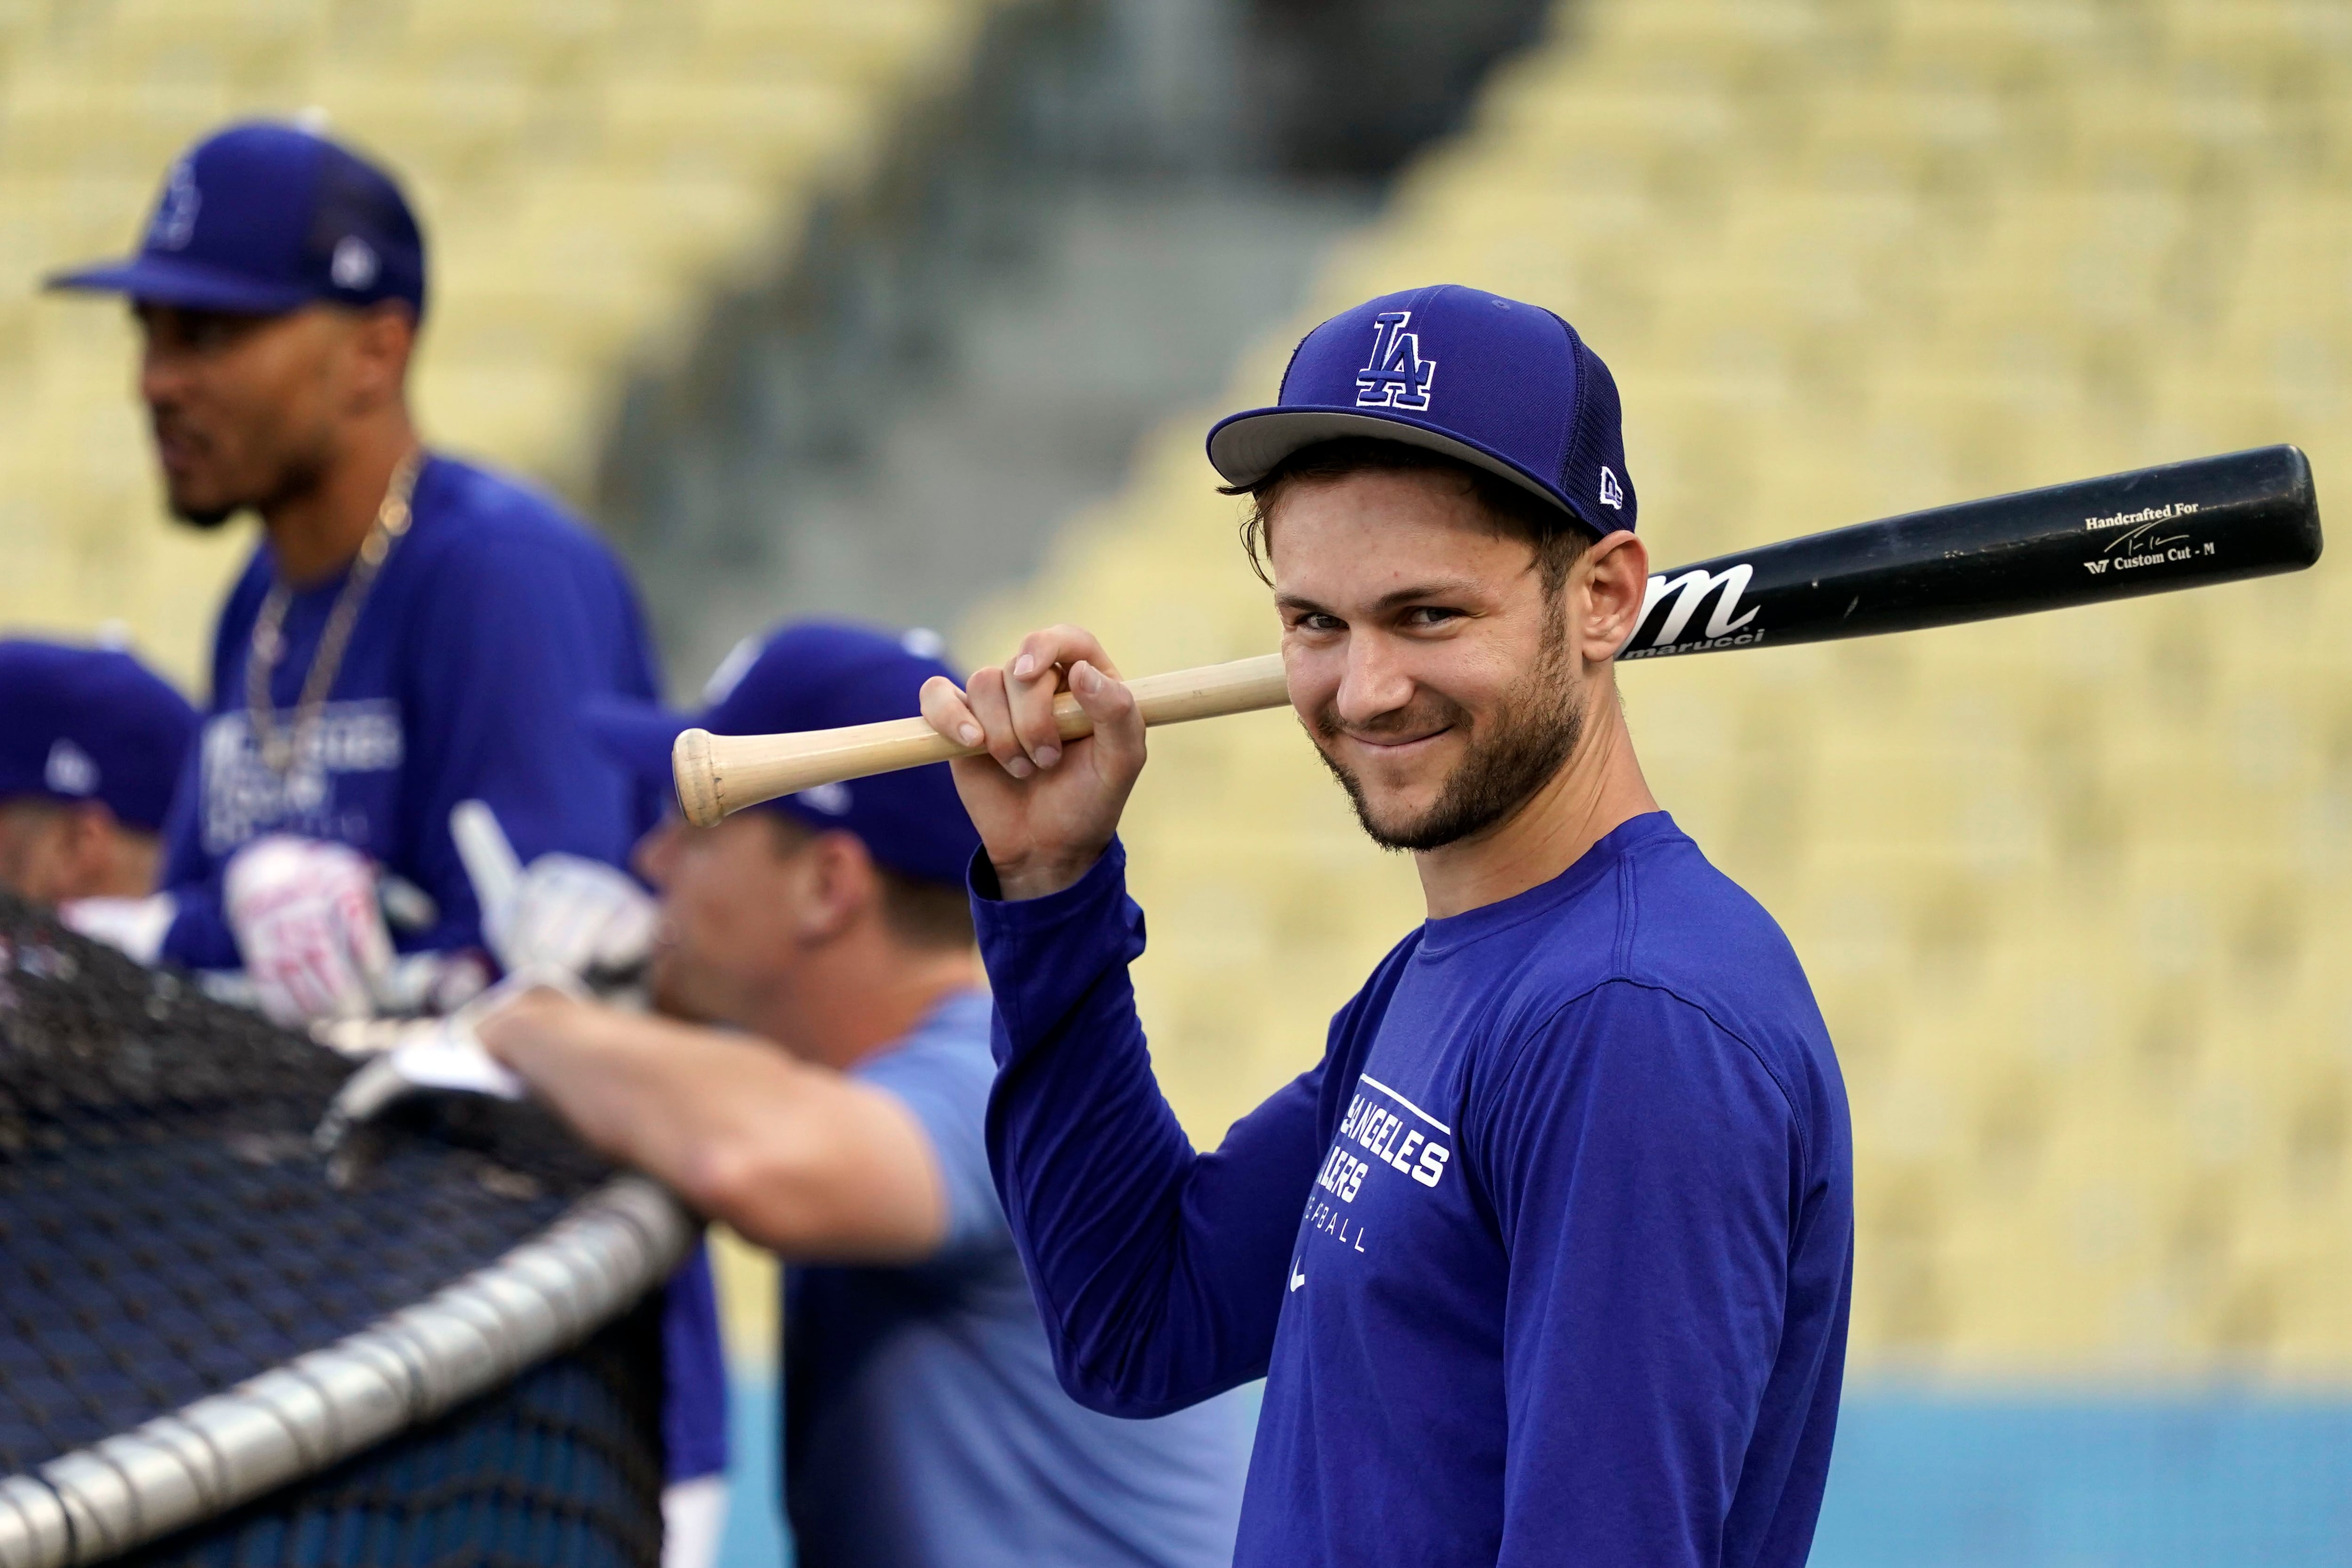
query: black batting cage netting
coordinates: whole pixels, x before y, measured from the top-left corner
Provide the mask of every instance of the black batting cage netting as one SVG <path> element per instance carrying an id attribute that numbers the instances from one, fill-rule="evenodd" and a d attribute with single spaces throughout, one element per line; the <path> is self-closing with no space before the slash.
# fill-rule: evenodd
<path id="1" fill-rule="evenodd" d="M 656 1564 L 661 1546 L 660 1282 L 688 1244 L 688 1225 L 667 1197 L 589 1156 L 540 1109 L 462 1097 L 420 1098 L 325 1154 L 312 1134 L 353 1062 L 201 993 L 186 976 L 146 969 L 0 894 L 0 1568 L 111 1562 L 236 1565 Z"/>

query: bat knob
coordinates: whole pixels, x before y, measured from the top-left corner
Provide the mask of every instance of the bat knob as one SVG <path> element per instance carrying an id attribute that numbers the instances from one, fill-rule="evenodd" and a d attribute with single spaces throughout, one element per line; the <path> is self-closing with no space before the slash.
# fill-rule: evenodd
<path id="1" fill-rule="evenodd" d="M 710 733 L 699 728 L 688 728 L 678 734 L 673 747 L 673 774 L 680 807 L 688 820 L 698 827 L 716 826 L 726 815 L 716 768 L 711 756 Z"/>

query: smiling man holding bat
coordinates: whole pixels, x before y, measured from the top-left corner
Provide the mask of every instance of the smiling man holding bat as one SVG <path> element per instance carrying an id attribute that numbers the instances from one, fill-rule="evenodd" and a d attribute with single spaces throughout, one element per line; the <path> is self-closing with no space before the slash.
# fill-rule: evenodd
<path id="1" fill-rule="evenodd" d="M 1236 1561 L 1258 1563 L 1801 1563 L 1819 1510 L 1838 1400 L 1853 1242 L 1847 1127 L 1837 1067 L 1799 964 L 1770 918 L 1710 867 L 1651 799 L 1615 700 L 1614 662 L 1945 626 L 2308 568 L 2323 546 L 2310 467 L 2293 447 L 2264 447 L 1884 518 L 1648 576 L 1609 372 L 1549 311 L 1446 287 L 1375 300 L 1318 328 L 1296 352 L 1276 407 L 1234 416 L 1211 433 L 1211 461 L 1254 505 L 1244 537 L 1281 611 L 1283 654 L 1122 681 L 1092 636 L 1066 626 L 1032 635 L 1005 666 L 925 687 L 925 718 L 791 734 L 679 734 L 672 763 L 685 815 L 701 826 L 775 795 L 949 759 L 984 845 L 972 876 L 1000 1068 L 988 1152 L 1067 1388 L 1103 1411 L 1150 1416 L 1268 1376 Z M 1415 854 L 1430 913 L 1334 1019 L 1323 1060 L 1196 1156 L 1156 1089 L 1126 971 L 1143 945 L 1114 832 L 1144 760 L 1144 726 L 1291 704 L 1376 841 Z"/>
<path id="2" fill-rule="evenodd" d="M 1291 706 L 1374 840 L 1416 857 L 1429 912 L 1334 1019 L 1322 1060 L 1196 1155 L 1155 1087 L 1126 970 L 1144 945 L 1115 829 L 1146 756 L 1139 708 L 1094 637 L 1066 626 L 1032 634 L 1006 665 L 925 689 L 925 715 L 941 734 L 987 753 L 956 763 L 955 779 L 985 846 L 973 877 L 1001 1068 L 989 1126 L 992 1166 L 1071 1393 L 1101 1410 L 1155 1415 L 1262 1375 L 1268 1379 L 1236 1554 L 1240 1564 L 1801 1563 L 1826 1477 L 1843 1354 L 1853 1235 L 1846 1102 L 1831 1044 L 1796 957 L 1769 916 L 1710 865 L 1650 796 L 1618 703 L 1612 661 L 1643 618 L 1651 582 L 1610 374 L 1564 321 L 1542 309 L 1452 286 L 1378 299 L 1320 325 L 1296 351 L 1276 406 L 1232 416 L 1211 434 L 1211 461 L 1255 505 L 1245 536 L 1270 564 Z M 1052 708 L 1066 688 L 1093 733 L 1066 740 Z"/>
<path id="3" fill-rule="evenodd" d="M 1232 416 L 1211 432 L 1210 459 L 1254 507 L 1244 537 L 1282 616 L 1283 654 L 1123 681 L 1091 635 L 1067 626 L 1031 635 L 1005 666 L 926 685 L 923 718 L 781 734 L 679 733 L 672 763 L 685 815 L 702 826 L 776 795 L 948 759 L 982 838 L 972 902 L 995 1002 L 989 1157 L 1067 1388 L 1103 1411 L 1150 1416 L 1267 1376 L 1238 1563 L 1801 1563 L 1821 1502 L 1838 1400 L 1853 1247 L 1847 1121 L 1835 1060 L 1797 960 L 1768 914 L 1713 869 L 1651 799 L 1615 699 L 1615 662 L 1944 626 L 2307 568 L 2323 545 L 2310 467 L 2293 447 L 2262 447 L 1885 518 L 1649 576 L 1608 371 L 1556 315 L 1470 289 L 1441 287 L 1373 300 L 1319 326 L 1296 351 L 1276 406 Z M 1126 968 L 1143 949 L 1115 829 L 1144 761 L 1144 726 L 1291 704 L 1376 841 L 1415 855 L 1430 912 L 1333 1021 L 1323 1060 L 1196 1156 L 1153 1084 Z"/>

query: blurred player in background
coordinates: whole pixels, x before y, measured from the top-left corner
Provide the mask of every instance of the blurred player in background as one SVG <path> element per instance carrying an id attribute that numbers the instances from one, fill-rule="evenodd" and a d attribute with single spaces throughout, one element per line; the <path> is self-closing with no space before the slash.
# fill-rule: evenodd
<path id="1" fill-rule="evenodd" d="M 787 1259 L 784 1367 L 786 1501 L 803 1568 L 1222 1568 L 1230 1559 L 1249 1439 L 1246 1410 L 1223 1400 L 1154 1423 L 1121 1423 L 1084 1409 L 1066 1396 L 989 1173 L 983 1131 L 993 1066 L 963 878 L 977 841 L 944 768 L 933 767 L 806 791 L 703 831 L 671 818 L 639 851 L 661 894 L 667 928 L 654 969 L 659 1020 L 532 990 L 486 1017 L 483 1040 L 589 1140 Z M 860 628 L 808 624 L 775 635 L 698 722 L 721 733 L 812 729 L 911 716 L 924 680 L 945 673 L 928 633 L 899 641 Z M 652 776 L 667 776 L 668 745 L 684 721 L 657 712 L 609 716 Z"/>
<path id="2" fill-rule="evenodd" d="M 590 696 L 655 697 L 656 668 L 635 592 L 608 548 L 549 499 L 520 482 L 425 449 L 405 392 L 425 299 L 425 253 L 417 223 L 391 176 L 331 140 L 291 126 L 248 122 L 215 133 L 173 164 L 137 256 L 52 278 L 52 288 L 127 294 L 144 339 L 139 375 L 173 515 L 192 528 L 213 529 L 250 509 L 264 534 L 221 615 L 214 650 L 212 710 L 173 807 L 161 889 L 135 921 L 75 905 L 68 917 L 142 959 L 247 973 L 262 1008 L 282 1023 L 361 1016 L 385 1004 L 434 1000 L 397 992 L 394 947 L 458 957 L 436 967 L 446 1002 L 484 977 L 470 954 L 488 946 L 503 963 L 586 970 L 601 960 L 646 899 L 615 867 L 653 816 L 649 796 L 592 741 L 578 717 Z M 698 1250 L 670 1289 L 667 1434 L 675 1536 L 709 1557 L 725 1457 L 724 1381 L 707 1258 Z M 478 801 L 535 870 L 489 931 L 450 827 L 454 809 Z M 382 912 L 387 891 L 405 889 L 410 910 L 397 944 Z"/>
<path id="3" fill-rule="evenodd" d="M 974 866 L 975 911 L 997 1006 L 990 1154 L 1069 1387 L 1099 1408 L 1152 1415 L 1263 1375 L 1266 1389 L 1236 1560 L 1250 1568 L 1384 1563 L 1799 1568 L 1809 1554 L 1839 1403 L 1853 1251 L 1850 1135 L 1839 1068 L 1798 959 L 1769 916 L 1709 864 L 1649 795 L 1617 697 L 1612 662 L 1643 612 L 1649 579 L 1610 374 L 1563 321 L 1537 306 L 1444 286 L 1377 299 L 1321 324 L 1297 346 L 1275 407 L 1234 416 L 1211 433 L 1211 461 L 1255 503 L 1251 527 L 1270 559 L 1291 703 L 1376 843 L 1413 854 L 1429 912 L 1331 1022 L 1324 1059 L 1196 1154 L 1155 1086 L 1128 971 L 1144 943 L 1115 830 L 1146 755 L 1139 711 L 1092 637 L 1066 626 L 1032 635 L 1005 666 L 926 688 L 926 711 L 942 733 L 991 752 L 953 765 L 987 852 Z M 1065 744 L 1051 712 L 1065 675 L 1094 731 Z"/>
<path id="4" fill-rule="evenodd" d="M 251 122 L 212 135 L 173 165 L 137 256 L 56 276 L 51 287 L 129 295 L 144 340 L 139 375 L 173 514 L 190 527 L 215 529 L 247 509 L 259 515 L 264 537 L 222 611 L 212 662 L 212 710 L 169 831 L 154 947 L 135 956 L 248 973 L 266 1010 L 282 1021 L 364 1014 L 385 996 L 395 948 L 444 952 L 482 945 L 480 914 L 447 826 L 453 805 L 469 797 L 488 803 L 526 861 L 556 849 L 619 865 L 648 817 L 646 801 L 591 743 L 576 715 L 596 692 L 651 700 L 657 687 L 635 592 L 607 548 L 545 496 L 514 480 L 425 450 L 410 414 L 405 385 L 426 297 L 425 246 L 409 207 L 389 175 L 333 142 L 290 126 Z M 378 908 L 386 872 L 425 893 L 396 943 Z"/>
<path id="5" fill-rule="evenodd" d="M 125 913 L 154 890 L 161 862 L 163 825 L 199 721 L 194 709 L 177 690 L 125 651 L 26 640 L 0 640 L 0 887 L 39 903 L 106 899 Z"/>

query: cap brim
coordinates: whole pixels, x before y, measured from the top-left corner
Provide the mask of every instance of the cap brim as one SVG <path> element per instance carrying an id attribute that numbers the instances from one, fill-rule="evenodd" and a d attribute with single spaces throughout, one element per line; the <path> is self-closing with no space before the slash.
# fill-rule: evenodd
<path id="1" fill-rule="evenodd" d="M 1254 485 L 1291 455 L 1309 446 L 1334 439 L 1358 437 L 1391 441 L 1452 457 L 1503 479 L 1559 507 L 1583 524 L 1608 532 L 1573 505 L 1558 488 L 1493 450 L 1398 414 L 1369 414 L 1357 409 L 1295 406 L 1250 410 L 1230 416 L 1213 427 L 1208 439 L 1208 459 L 1229 485 Z"/>
<path id="2" fill-rule="evenodd" d="M 142 302 L 255 315 L 276 315 L 290 311 L 310 301 L 311 295 L 297 286 L 261 282 L 195 262 L 148 255 L 51 275 L 43 283 L 50 290 L 120 293 Z"/>
<path id="3" fill-rule="evenodd" d="M 607 696 L 588 698 L 581 711 L 587 729 L 604 752 L 642 782 L 667 788 L 672 779 L 671 753 L 677 736 L 695 721 L 655 703 Z"/>

